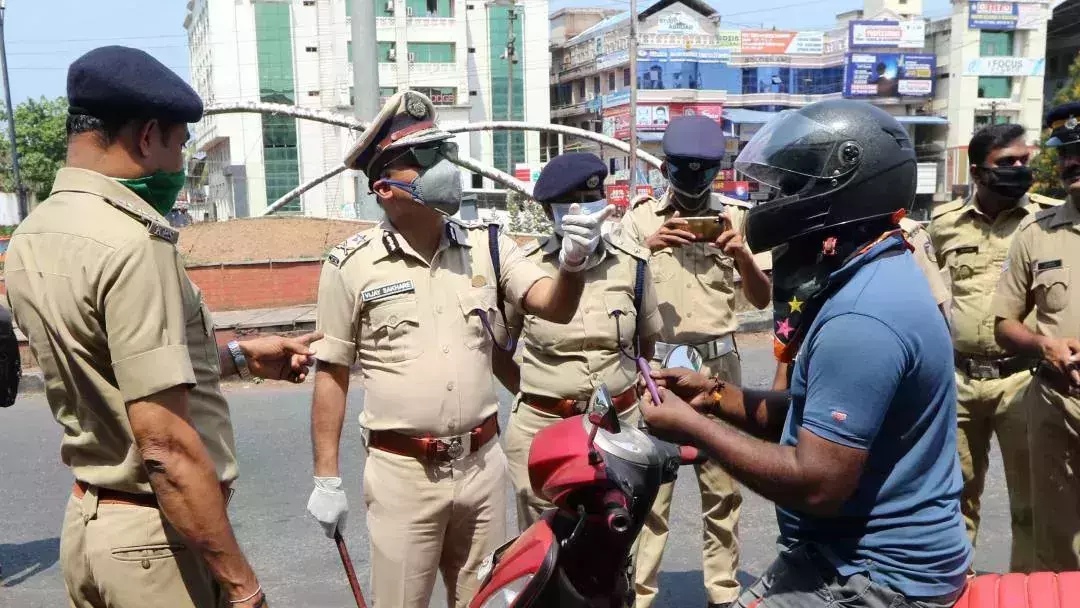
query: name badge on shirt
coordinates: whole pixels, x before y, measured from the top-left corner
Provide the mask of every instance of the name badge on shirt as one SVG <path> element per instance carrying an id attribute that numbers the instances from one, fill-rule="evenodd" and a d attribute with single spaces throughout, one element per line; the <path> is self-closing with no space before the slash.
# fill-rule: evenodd
<path id="1" fill-rule="evenodd" d="M 973 254 L 978 253 L 978 246 L 963 246 L 965 247 L 960 247 L 954 250 L 955 255 Z"/>
<path id="2" fill-rule="evenodd" d="M 415 291 L 414 286 L 412 281 L 404 281 L 400 282 L 381 286 L 368 290 L 362 292 L 361 297 L 363 302 L 367 303 L 376 301 L 396 295 Z"/>
<path id="3" fill-rule="evenodd" d="M 1061 268 L 1063 267 L 1063 263 L 1061 259 L 1053 260 L 1038 262 L 1036 264 L 1036 268 L 1035 270 L 1036 274 L 1043 271 Z"/>

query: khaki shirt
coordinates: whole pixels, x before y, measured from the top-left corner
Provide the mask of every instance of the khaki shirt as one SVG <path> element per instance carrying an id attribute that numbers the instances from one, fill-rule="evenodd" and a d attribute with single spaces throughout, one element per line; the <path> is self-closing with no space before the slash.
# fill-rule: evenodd
<path id="1" fill-rule="evenodd" d="M 522 342 L 521 392 L 564 399 L 587 399 L 597 385 L 605 384 L 614 396 L 634 386 L 638 372 L 635 361 L 621 353 L 620 349 L 634 353 L 633 337 L 636 329 L 644 340 L 660 334 L 662 321 L 657 309 L 656 293 L 648 267 L 648 251 L 610 236 L 604 236 L 605 244 L 594 257 L 585 273 L 585 286 L 577 312 L 569 324 L 559 325 L 524 313 L 517 307 L 508 310 L 511 328 L 523 327 Z M 558 236 L 547 238 L 526 251 L 526 257 L 553 277 L 559 270 L 558 254 L 562 245 Z M 637 314 L 634 299 L 638 263 L 644 266 L 641 315 Z"/>
<path id="2" fill-rule="evenodd" d="M 1071 268 L 1074 262 L 1080 259 L 1080 213 L 1076 205 L 1078 201 L 1072 200 L 1064 204 L 1039 211 L 1021 226 L 1010 250 L 992 301 L 991 316 L 1017 320 L 1022 319 L 1033 305 L 1037 333 L 1055 338 L 1080 337 L 1080 289 L 1071 289 Z"/>
<path id="3" fill-rule="evenodd" d="M 940 306 L 949 301 L 950 294 L 938 265 L 934 248 L 928 233 L 919 222 L 906 218 L 902 218 L 899 225 L 904 232 L 905 237 L 912 246 L 914 259 L 926 277 L 936 304 Z"/>
<path id="4" fill-rule="evenodd" d="M 992 298 L 1010 247 L 1021 223 L 1040 210 L 1061 203 L 1053 199 L 1032 195 L 1021 202 L 1019 207 L 1002 212 L 992 221 L 975 206 L 974 198 L 956 200 L 936 208 L 928 230 L 938 255 L 938 264 L 947 272 L 952 296 L 950 323 L 954 346 L 958 351 L 971 355 L 1000 356 L 1006 354 L 996 343 L 994 335 L 994 316 L 990 310 Z"/>
<path id="5" fill-rule="evenodd" d="M 497 310 L 495 279 L 489 248 L 487 226 L 465 225 L 448 220 L 439 247 L 429 265 L 387 220 L 378 226 L 354 236 L 331 251 L 321 273 L 317 310 L 317 327 L 326 336 L 313 346 L 318 360 L 348 367 L 359 359 L 365 395 L 361 424 L 369 430 L 391 430 L 413 435 L 451 436 L 468 432 L 498 410 L 491 365 L 493 343 L 478 311 L 483 311 L 492 327 L 503 322 Z M 510 237 L 499 235 L 502 283 L 508 303 L 519 305 L 533 284 L 548 275 L 525 257 Z"/>
<path id="6" fill-rule="evenodd" d="M 219 357 L 211 317 L 196 286 L 189 279 L 174 243 L 178 235 L 145 201 L 117 181 L 91 171 L 68 168 L 59 171 L 51 195 L 16 229 L 5 260 L 8 297 L 17 325 L 28 336 L 30 347 L 44 374 L 47 398 L 56 419 L 65 429 L 60 456 L 80 481 L 133 494 L 153 492 L 129 426 L 125 404 L 179 385 L 189 386 L 189 417 L 207 447 L 221 481 L 232 481 L 237 475 L 233 430 L 226 401 L 219 388 Z"/>
<path id="7" fill-rule="evenodd" d="M 738 330 L 738 321 L 735 314 L 735 260 L 709 244 L 701 242 L 681 247 L 662 249 L 651 254 L 650 267 L 655 283 L 663 327 L 659 340 L 669 343 L 701 343 Z M 657 231 L 676 211 L 669 192 L 660 200 L 648 197 L 637 198 L 622 219 L 622 228 L 626 235 L 644 248 L 646 239 Z M 745 203 L 713 193 L 710 205 L 711 212 L 721 211 L 729 217 L 736 230 L 743 230 L 746 213 Z"/>

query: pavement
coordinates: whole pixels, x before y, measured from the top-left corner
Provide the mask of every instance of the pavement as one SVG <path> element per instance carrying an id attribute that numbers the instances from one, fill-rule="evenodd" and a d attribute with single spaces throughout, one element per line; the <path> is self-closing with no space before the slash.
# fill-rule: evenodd
<path id="1" fill-rule="evenodd" d="M 337 551 L 304 511 L 311 486 L 309 419 L 311 384 L 297 386 L 266 382 L 260 385 L 233 384 L 226 388 L 235 424 L 241 475 L 229 513 L 242 545 L 275 607 L 346 608 L 353 605 Z M 60 525 L 72 478 L 59 459 L 60 431 L 41 395 L 23 395 L 13 408 L 0 411 L 0 558 L 0 608 L 48 608 L 65 605 L 63 582 L 58 563 Z M 672 530 L 662 568 L 659 607 L 705 607 L 701 569 L 700 510 L 694 476 L 683 468 L 672 509 Z M 345 535 L 363 587 L 369 589 L 368 546 L 361 488 L 363 453 L 356 417 L 364 403 L 361 389 L 350 391 L 349 410 L 342 440 L 343 470 L 352 511 Z M 982 571 L 1003 571 L 1008 566 L 1009 536 L 1006 493 L 1000 459 L 995 447 L 983 502 L 983 528 L 975 566 Z M 748 584 L 775 558 L 776 525 L 771 504 L 746 490 L 740 526 L 741 548 L 740 580 Z M 768 336 L 740 336 L 744 383 L 750 387 L 770 384 L 774 369 Z M 445 595 L 439 583 L 431 606 L 445 607 Z M 504 421 L 511 396 L 500 391 L 501 413 Z"/>

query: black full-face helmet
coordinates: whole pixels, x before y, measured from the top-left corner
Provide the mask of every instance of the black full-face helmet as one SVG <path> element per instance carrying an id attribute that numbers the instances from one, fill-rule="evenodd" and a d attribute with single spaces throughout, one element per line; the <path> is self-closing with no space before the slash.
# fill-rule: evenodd
<path id="1" fill-rule="evenodd" d="M 894 117 L 870 103 L 851 100 L 830 100 L 812 104 L 798 110 L 785 111 L 776 116 L 753 137 L 735 161 L 736 169 L 753 179 L 778 190 L 776 197 L 753 208 L 749 213 L 746 226 L 747 243 L 754 252 L 766 251 L 785 243 L 826 229 L 888 217 L 912 203 L 916 187 L 916 159 L 911 139 Z"/>

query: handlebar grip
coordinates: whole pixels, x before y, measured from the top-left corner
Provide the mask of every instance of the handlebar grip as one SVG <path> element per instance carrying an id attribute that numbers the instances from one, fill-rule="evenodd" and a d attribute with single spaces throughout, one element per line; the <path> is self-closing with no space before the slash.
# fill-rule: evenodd
<path id="1" fill-rule="evenodd" d="M 705 463 L 708 459 L 706 454 L 697 448 L 692 446 L 679 446 L 680 465 L 697 464 Z"/>

